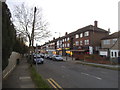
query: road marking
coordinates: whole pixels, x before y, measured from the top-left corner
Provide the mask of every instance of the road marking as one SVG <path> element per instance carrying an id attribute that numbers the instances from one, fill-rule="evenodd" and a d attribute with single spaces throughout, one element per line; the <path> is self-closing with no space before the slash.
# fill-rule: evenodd
<path id="1" fill-rule="evenodd" d="M 17 66 L 15 65 L 11 68 L 13 69 L 9 69 L 11 70 L 7 72 L 3 77 L 4 78 Z"/>
<path id="2" fill-rule="evenodd" d="M 102 80 L 102 78 L 92 75 L 85 73 L 82 72 L 80 73 L 88 76 L 90 76 L 99 80 Z"/>
<path id="3" fill-rule="evenodd" d="M 56 86 L 48 79 L 47 79 L 50 84 L 57 90 L 58 90 Z"/>
<path id="4" fill-rule="evenodd" d="M 59 89 L 62 90 L 64 89 L 56 82 L 51 78 L 47 79 L 50 84 L 57 90 Z"/>

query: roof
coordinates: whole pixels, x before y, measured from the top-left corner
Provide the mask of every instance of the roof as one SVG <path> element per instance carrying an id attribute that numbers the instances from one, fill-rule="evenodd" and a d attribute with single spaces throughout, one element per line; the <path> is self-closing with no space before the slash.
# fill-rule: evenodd
<path id="1" fill-rule="evenodd" d="M 120 37 L 120 31 L 116 32 L 103 38 L 100 40 L 111 39 Z"/>
<path id="2" fill-rule="evenodd" d="M 86 31 L 90 31 L 99 32 L 108 33 L 108 31 L 98 27 L 96 27 L 92 25 L 87 25 L 89 26 L 86 26 L 77 30 L 70 33 L 64 36 L 56 38 L 55 40 L 51 40 L 51 41 L 46 43 L 46 44 L 57 41 L 58 40 L 60 40 L 64 38 L 73 36 L 78 33 L 81 33 Z"/>

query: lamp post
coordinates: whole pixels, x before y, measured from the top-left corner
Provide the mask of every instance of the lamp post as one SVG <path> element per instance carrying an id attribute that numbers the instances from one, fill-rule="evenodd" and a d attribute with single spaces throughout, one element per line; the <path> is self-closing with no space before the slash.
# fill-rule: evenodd
<path id="1" fill-rule="evenodd" d="M 59 35 L 59 39 L 58 42 L 59 40 L 58 44 L 59 42 L 59 47 L 57 48 L 60 48 L 60 32 L 55 32 L 53 33 L 58 33 Z"/>

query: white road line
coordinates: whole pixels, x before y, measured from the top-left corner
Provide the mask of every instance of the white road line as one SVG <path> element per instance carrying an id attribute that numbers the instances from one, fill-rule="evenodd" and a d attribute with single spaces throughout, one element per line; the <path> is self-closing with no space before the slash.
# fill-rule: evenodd
<path id="1" fill-rule="evenodd" d="M 9 71 L 5 74 L 3 78 L 4 78 L 14 69 L 16 65 L 15 65 L 11 68 L 13 69 L 9 69 L 11 70 Z"/>
<path id="2" fill-rule="evenodd" d="M 89 74 L 81 72 L 81 74 L 88 75 L 89 77 Z"/>
<path id="3" fill-rule="evenodd" d="M 102 78 L 92 75 L 85 73 L 82 72 L 80 73 L 88 76 L 90 76 L 99 80 L 102 80 Z"/>

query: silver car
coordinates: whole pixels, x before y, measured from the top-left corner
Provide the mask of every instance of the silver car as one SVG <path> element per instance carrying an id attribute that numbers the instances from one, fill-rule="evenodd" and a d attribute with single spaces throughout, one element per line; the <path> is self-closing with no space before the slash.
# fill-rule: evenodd
<path id="1" fill-rule="evenodd" d="M 59 61 L 63 61 L 63 57 L 60 55 L 55 55 L 53 58 L 53 60 Z"/>
<path id="2" fill-rule="evenodd" d="M 36 58 L 36 55 L 34 55 L 33 61 L 34 65 L 35 63 L 39 64 L 43 64 L 44 63 L 44 59 L 40 56 L 38 54 Z"/>

